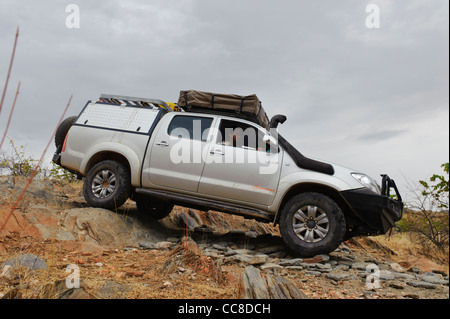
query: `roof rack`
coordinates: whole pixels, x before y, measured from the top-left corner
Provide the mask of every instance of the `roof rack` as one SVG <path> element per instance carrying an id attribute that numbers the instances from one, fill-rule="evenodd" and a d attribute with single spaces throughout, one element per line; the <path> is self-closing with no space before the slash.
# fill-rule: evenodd
<path id="1" fill-rule="evenodd" d="M 125 96 L 105 94 L 101 94 L 99 100 L 101 102 L 111 103 L 118 104 L 124 104 L 140 106 L 154 106 L 161 107 L 165 109 L 170 112 L 175 111 L 167 103 L 161 100 L 155 99 L 137 97 Z"/>

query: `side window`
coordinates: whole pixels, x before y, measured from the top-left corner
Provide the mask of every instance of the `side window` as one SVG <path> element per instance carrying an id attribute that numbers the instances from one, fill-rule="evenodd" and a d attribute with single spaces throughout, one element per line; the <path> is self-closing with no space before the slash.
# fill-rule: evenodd
<path id="1" fill-rule="evenodd" d="M 176 115 L 172 120 L 168 128 L 168 134 L 172 136 L 183 138 L 206 141 L 208 135 L 209 129 L 211 126 L 213 119 L 206 117 L 200 117 L 188 116 Z"/>
<path id="2" fill-rule="evenodd" d="M 259 130 L 255 127 L 244 123 L 228 120 L 222 120 L 219 128 L 219 132 L 217 140 L 217 143 L 223 145 L 262 151 L 266 151 L 266 142 L 263 141 L 263 132 Z"/>

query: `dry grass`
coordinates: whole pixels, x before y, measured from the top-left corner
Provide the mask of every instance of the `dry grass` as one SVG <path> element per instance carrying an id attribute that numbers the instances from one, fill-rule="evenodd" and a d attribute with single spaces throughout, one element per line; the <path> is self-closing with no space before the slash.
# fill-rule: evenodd
<path id="1" fill-rule="evenodd" d="M 390 236 L 388 235 L 383 235 L 374 237 L 370 237 L 370 239 L 391 250 L 396 253 L 390 257 L 395 261 L 400 262 L 413 258 L 426 258 L 438 264 L 443 266 L 447 273 L 449 272 L 449 252 L 448 245 L 445 251 L 426 244 L 425 245 L 418 242 L 415 234 L 407 232 L 408 233 L 395 233 Z"/>
<path id="2" fill-rule="evenodd" d="M 0 294 L 5 295 L 16 289 L 20 298 L 48 298 L 48 287 L 66 280 L 70 273 L 66 271 L 67 265 L 76 264 L 80 270 L 81 286 L 88 295 L 97 298 L 106 298 L 102 293 L 102 287 L 111 282 L 124 289 L 116 292 L 114 297 L 137 299 L 144 298 L 149 299 L 206 298 L 210 299 L 237 298 L 237 280 L 233 274 L 240 273 L 240 266 L 234 265 L 225 266 L 220 270 L 223 278 L 220 282 L 212 277 L 215 269 L 213 263 L 204 263 L 202 268 L 194 270 L 189 264 L 180 263 L 180 270 L 175 270 L 169 274 L 162 275 L 161 267 L 171 256 L 170 252 L 165 250 L 131 250 L 113 249 L 90 253 L 77 250 L 56 241 L 38 241 L 32 240 L 24 247 L 27 239 L 17 237 L 8 239 L 7 253 L 0 255 L 0 265 L 7 260 L 20 254 L 34 254 L 45 260 L 49 269 L 31 271 L 25 268 L 9 276 L 0 277 Z"/>

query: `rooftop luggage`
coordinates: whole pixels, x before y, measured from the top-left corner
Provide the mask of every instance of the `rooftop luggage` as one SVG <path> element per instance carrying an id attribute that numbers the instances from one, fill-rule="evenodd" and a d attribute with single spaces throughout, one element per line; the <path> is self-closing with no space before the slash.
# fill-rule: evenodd
<path id="1" fill-rule="evenodd" d="M 178 107 L 182 107 L 186 112 L 195 112 L 214 113 L 241 118 L 254 122 L 267 129 L 269 129 L 269 119 L 265 111 L 262 106 L 261 102 L 256 95 L 241 96 L 233 94 L 225 94 L 205 92 L 193 90 L 187 90 L 185 91 L 180 91 L 180 94 L 178 102 Z"/>

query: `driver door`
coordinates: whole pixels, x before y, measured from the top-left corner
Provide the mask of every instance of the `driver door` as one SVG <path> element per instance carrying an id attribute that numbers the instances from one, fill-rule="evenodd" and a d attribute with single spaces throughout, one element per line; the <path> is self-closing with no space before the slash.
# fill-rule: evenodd
<path id="1" fill-rule="evenodd" d="M 213 137 L 206 159 L 198 190 L 199 193 L 216 196 L 233 201 L 239 201 L 269 206 L 273 202 L 278 186 L 282 156 L 282 152 L 276 151 L 267 150 L 266 143 L 262 138 L 268 134 L 261 128 L 244 122 L 222 119 L 216 132 L 217 136 Z"/>

